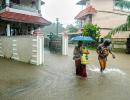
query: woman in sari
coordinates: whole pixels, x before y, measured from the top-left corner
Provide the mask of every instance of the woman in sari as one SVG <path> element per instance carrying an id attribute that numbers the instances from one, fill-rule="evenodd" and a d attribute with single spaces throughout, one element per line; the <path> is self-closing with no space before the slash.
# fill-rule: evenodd
<path id="1" fill-rule="evenodd" d="M 73 60 L 74 59 L 75 60 L 76 74 L 77 76 L 86 77 L 87 77 L 86 68 L 86 62 L 84 63 L 82 62 L 81 64 L 81 57 L 83 54 L 87 54 L 85 55 L 89 54 L 88 50 L 83 49 L 84 47 L 83 48 L 83 43 L 84 42 L 80 41 L 78 42 L 78 46 L 75 46 L 73 54 L 74 54 Z M 86 60 L 87 60 L 87 59 L 86 58 Z"/>

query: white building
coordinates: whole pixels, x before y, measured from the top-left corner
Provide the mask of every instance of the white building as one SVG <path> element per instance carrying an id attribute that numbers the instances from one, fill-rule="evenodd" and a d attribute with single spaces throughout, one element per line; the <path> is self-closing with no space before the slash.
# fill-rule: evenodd
<path id="1" fill-rule="evenodd" d="M 83 26 L 84 23 L 90 23 L 97 24 L 101 29 L 101 36 L 103 37 L 107 35 L 111 29 L 120 25 L 126 22 L 127 16 L 130 13 L 122 11 L 121 11 L 117 9 L 114 5 L 114 0 L 81 0 L 76 4 L 83 6 L 84 9 L 81 12 L 80 10 L 79 14 L 74 18 L 81 21 Z M 128 31 L 127 33 L 123 34 L 122 33 L 118 36 L 115 37 L 120 37 L 127 38 L 129 35 Z"/>
<path id="2" fill-rule="evenodd" d="M 44 3 L 43 1 L 39 0 L 0 0 L 0 56 L 3 57 L 9 58 L 24 62 L 36 64 L 36 65 L 43 64 L 44 60 L 43 48 L 44 38 L 42 34 L 41 36 L 40 28 L 50 24 L 50 22 L 49 22 L 41 16 L 41 5 L 45 4 Z"/>

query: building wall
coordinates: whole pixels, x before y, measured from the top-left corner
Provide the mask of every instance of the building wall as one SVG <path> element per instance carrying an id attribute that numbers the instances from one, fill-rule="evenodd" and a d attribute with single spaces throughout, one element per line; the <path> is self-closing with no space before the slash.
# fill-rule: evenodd
<path id="1" fill-rule="evenodd" d="M 93 18 L 93 23 L 98 25 L 99 27 L 104 28 L 113 28 L 118 26 L 126 22 L 127 16 L 125 15 L 121 15 L 112 13 L 102 12 L 97 12 L 97 13 Z"/>
<path id="2" fill-rule="evenodd" d="M 18 41 L 16 43 L 16 45 L 18 56 L 19 57 L 21 61 L 29 62 L 29 60 L 31 56 L 31 52 L 29 51 L 32 51 L 32 40 L 31 42 L 32 38 L 33 37 L 28 38 L 27 36 L 23 37 L 25 36 L 21 37 L 22 36 L 11 37 L 3 37 L 3 35 L 0 39 L 2 42 L 1 41 L 2 47 L 2 49 L 4 57 L 11 58 L 13 55 L 13 43 L 14 45 L 13 40 L 14 40 Z"/>
<path id="3" fill-rule="evenodd" d="M 126 39 L 126 38 L 130 37 L 130 31 L 125 31 L 127 32 L 119 32 L 113 35 L 112 36 L 113 39 L 122 38 Z"/>
<path id="4" fill-rule="evenodd" d="M 29 63 L 35 64 L 38 65 L 43 64 L 44 55 L 43 54 L 43 37 L 41 36 L 21 36 L 9 37 L 4 36 L 0 37 L 0 56 L 7 58 L 9 58 L 24 62 Z"/>
<path id="5" fill-rule="evenodd" d="M 31 4 L 32 0 L 20 0 L 20 2 L 22 5 L 26 5 L 31 6 L 32 2 Z"/>
<path id="6" fill-rule="evenodd" d="M 12 53 L 13 48 L 12 45 L 12 38 L 7 38 L 2 36 L 3 37 L 0 37 L 1 42 L 0 40 L 1 44 L 1 55 L 4 55 L 4 57 L 9 58 L 11 58 L 13 51 Z"/>
<path id="7" fill-rule="evenodd" d="M 110 29 L 118 26 L 126 22 L 128 13 L 115 10 L 113 6 L 113 0 L 90 0 L 90 4 L 97 10 L 97 13 L 93 16 L 93 20 L 92 20 L 95 25 L 96 23 L 99 27 L 104 28 L 110 28 Z M 110 30 L 101 30 L 101 35 L 103 36 L 107 35 Z"/>
<path id="8" fill-rule="evenodd" d="M 113 10 L 113 0 L 90 0 L 90 4 L 98 10 L 102 10 L 111 11 Z"/>

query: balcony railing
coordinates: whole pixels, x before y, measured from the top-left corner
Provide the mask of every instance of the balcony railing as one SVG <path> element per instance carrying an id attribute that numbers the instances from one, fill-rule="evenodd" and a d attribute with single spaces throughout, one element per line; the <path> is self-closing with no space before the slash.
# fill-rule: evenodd
<path id="1" fill-rule="evenodd" d="M 19 4 L 11 3 L 10 7 L 16 9 L 27 11 L 28 11 L 32 12 L 37 13 L 38 11 L 35 6 L 27 6 Z"/>

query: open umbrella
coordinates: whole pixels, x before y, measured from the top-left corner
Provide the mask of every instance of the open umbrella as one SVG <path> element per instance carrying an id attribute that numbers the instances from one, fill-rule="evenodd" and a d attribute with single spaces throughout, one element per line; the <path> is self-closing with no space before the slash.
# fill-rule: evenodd
<path id="1" fill-rule="evenodd" d="M 93 42 L 95 40 L 93 39 L 89 36 L 77 36 L 72 38 L 71 37 L 71 41 L 82 41 L 89 42 Z"/>

